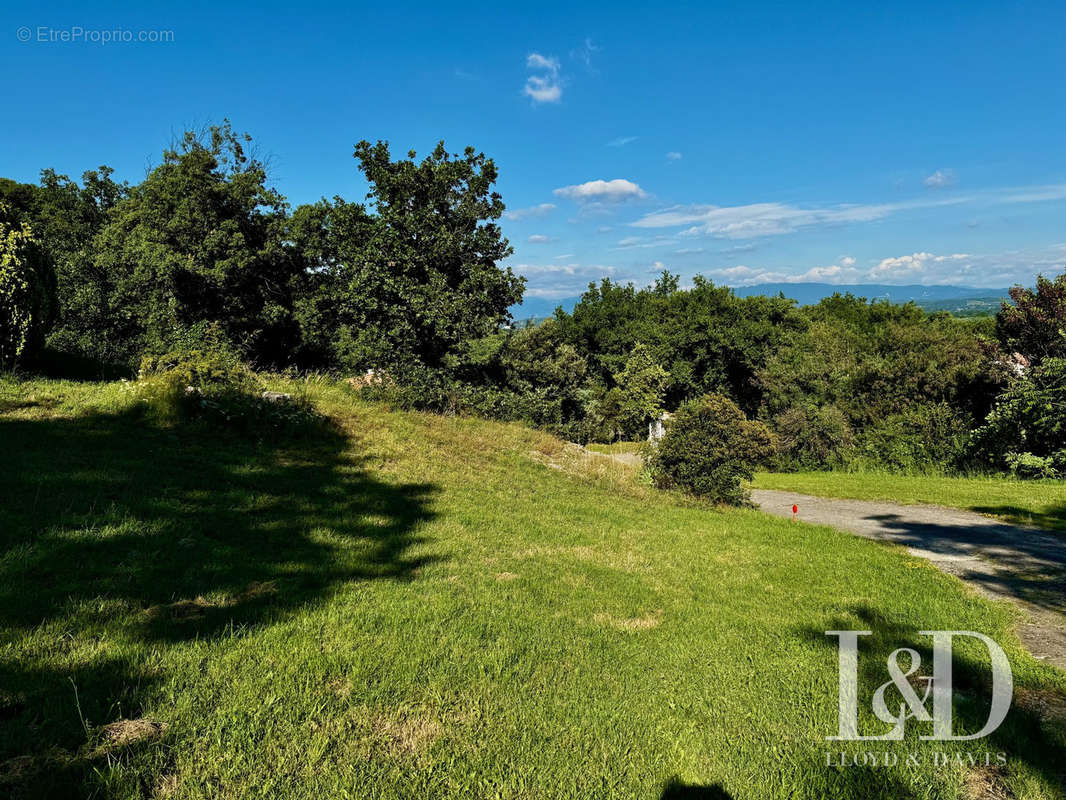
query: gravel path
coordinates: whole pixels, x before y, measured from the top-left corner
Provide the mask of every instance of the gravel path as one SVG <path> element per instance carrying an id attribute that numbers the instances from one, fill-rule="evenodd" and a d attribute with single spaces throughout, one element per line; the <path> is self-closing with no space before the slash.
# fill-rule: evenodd
<path id="1" fill-rule="evenodd" d="M 930 505 L 904 505 L 887 502 L 826 498 L 775 490 L 752 490 L 752 499 L 764 512 L 791 518 L 793 503 L 799 507 L 799 521 L 831 526 L 873 539 L 893 542 L 906 546 L 911 554 L 927 559 L 943 571 L 956 576 L 985 595 L 1006 600 L 1021 608 L 1027 620 L 1019 628 L 1019 637 L 1035 657 L 1066 669 L 1066 540 L 1032 528 L 1007 524 L 972 512 Z"/>

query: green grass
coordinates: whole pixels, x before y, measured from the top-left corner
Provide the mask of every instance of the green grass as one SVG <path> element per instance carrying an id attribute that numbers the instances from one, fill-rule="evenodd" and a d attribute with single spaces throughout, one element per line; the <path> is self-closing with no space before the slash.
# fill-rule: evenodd
<path id="1" fill-rule="evenodd" d="M 885 681 L 884 657 L 897 647 L 912 646 L 928 655 L 926 629 L 980 630 L 1002 644 L 1011 659 L 1019 692 L 1054 703 L 1066 701 L 1066 676 L 1026 656 L 1012 632 L 1014 616 L 902 551 L 822 527 L 796 526 L 749 510 L 722 512 L 679 500 L 635 483 L 615 463 L 518 426 L 391 412 L 322 382 L 304 387 L 336 429 L 307 440 L 254 442 L 216 431 L 155 427 L 142 420 L 123 385 L 0 381 L 0 795 L 44 797 L 297 798 L 590 798 L 951 798 L 963 796 L 967 770 L 961 767 L 830 768 L 824 762 L 837 711 L 837 654 L 826 629 L 855 628 L 875 631 L 865 644 L 862 697 Z M 1000 777 L 1019 798 L 1060 798 L 1065 731 L 1017 704 L 1000 731 L 979 743 L 922 743 L 913 724 L 905 742 L 858 742 L 848 751 L 1003 751 L 1009 764 Z M 982 655 L 961 646 L 956 669 L 956 725 L 972 731 L 981 726 Z M 861 725 L 876 731 L 881 724 L 866 710 Z M 119 720 L 142 721 L 123 734 Z"/>
<path id="2" fill-rule="evenodd" d="M 926 503 L 970 510 L 1012 522 L 1066 532 L 1066 481 L 1025 481 L 996 477 L 911 476 L 885 473 L 802 472 L 798 473 L 758 473 L 752 484 L 754 488 L 777 489 L 821 496 L 892 501 L 909 504 Z"/>
<path id="3" fill-rule="evenodd" d="M 633 442 L 623 441 L 609 444 L 595 443 L 589 443 L 585 448 L 591 451 L 610 455 L 619 454 L 639 453 L 644 443 L 642 442 Z"/>

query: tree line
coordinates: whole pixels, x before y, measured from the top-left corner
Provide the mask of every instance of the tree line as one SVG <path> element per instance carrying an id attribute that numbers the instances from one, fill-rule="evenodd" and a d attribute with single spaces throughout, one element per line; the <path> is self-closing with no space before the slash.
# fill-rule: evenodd
<path id="1" fill-rule="evenodd" d="M 727 399 L 746 419 L 764 422 L 773 436 L 772 460 L 779 469 L 880 468 L 907 471 L 1009 470 L 1026 478 L 1066 474 L 1066 275 L 1014 290 L 996 317 L 966 319 L 843 294 L 803 308 L 783 296 L 742 298 L 698 275 L 686 289 L 668 272 L 644 289 L 605 280 L 591 285 L 574 308 L 535 325 L 515 326 L 507 311 L 522 298 L 524 280 L 500 264 L 513 252 L 497 223 L 503 212 L 494 161 L 470 148 L 452 155 L 440 143 L 426 158 L 393 158 L 387 143 L 359 142 L 352 153 L 370 188 L 364 203 L 335 198 L 292 208 L 273 186 L 249 139 L 225 124 L 182 136 L 139 184 L 118 183 L 107 166 L 83 173 L 80 183 L 45 169 L 38 185 L 0 179 L 0 368 L 86 370 L 97 375 L 135 371 L 144 360 L 211 345 L 260 370 L 319 370 L 347 376 L 375 371 L 362 390 L 406 407 L 524 421 L 579 442 L 645 438 L 648 421 L 707 394 Z"/>

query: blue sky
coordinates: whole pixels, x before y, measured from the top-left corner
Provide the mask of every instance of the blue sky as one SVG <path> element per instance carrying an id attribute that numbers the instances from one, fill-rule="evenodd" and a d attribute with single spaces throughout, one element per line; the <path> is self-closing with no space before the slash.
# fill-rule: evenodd
<path id="1" fill-rule="evenodd" d="M 516 251 L 510 263 L 529 278 L 528 294 L 549 299 L 573 295 L 603 275 L 644 284 L 662 269 L 736 285 L 785 280 L 900 283 L 954 283 L 996 287 L 1066 270 L 1066 2 L 867 3 L 519 4 L 259 3 L 218 8 L 211 4 L 5 4 L 0 13 L 0 66 L 5 74 L 0 175 L 33 181 L 45 165 L 73 175 L 109 163 L 123 179 L 138 180 L 175 133 L 229 116 L 236 128 L 250 132 L 271 165 L 273 180 L 294 204 L 336 194 L 358 201 L 367 190 L 350 155 L 356 140 L 388 139 L 395 153 L 428 151 L 440 138 L 454 151 L 471 144 L 496 159 L 508 215 L 502 224 Z M 168 42 L 85 41 L 140 35 L 140 31 L 170 31 Z"/>

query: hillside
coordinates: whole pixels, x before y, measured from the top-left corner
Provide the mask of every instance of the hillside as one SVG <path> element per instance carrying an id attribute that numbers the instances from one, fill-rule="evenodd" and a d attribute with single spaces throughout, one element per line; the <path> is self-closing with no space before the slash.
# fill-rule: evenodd
<path id="1" fill-rule="evenodd" d="M 125 385 L 38 381 L 0 380 L 0 704 L 0 794 L 48 797 L 346 797 L 721 797 L 948 798 L 965 796 L 977 772 L 959 765 L 840 769 L 823 766 L 837 715 L 837 652 L 824 630 L 871 629 L 870 662 L 908 644 L 926 651 L 919 629 L 966 629 L 985 632 L 1006 648 L 1019 694 L 1063 702 L 1066 678 L 1025 655 L 1011 631 L 1012 615 L 905 553 L 826 528 L 800 526 L 745 510 L 719 511 L 644 488 L 625 467 L 521 426 L 389 411 L 325 381 L 274 384 L 304 390 L 335 428 L 310 439 L 248 441 L 226 431 L 157 427 L 141 419 Z M 1060 797 L 1065 734 L 1021 702 L 984 747 L 1007 754 L 1009 767 L 987 778 L 1021 797 Z M 985 668 L 978 651 L 963 649 L 956 671 L 971 681 Z M 962 695 L 956 724 L 977 729 L 981 716 Z M 921 749 L 915 730 L 905 743 L 877 742 L 877 750 Z M 862 679 L 867 694 L 885 679 L 874 669 Z M 863 726 L 881 724 L 864 711 Z"/>

